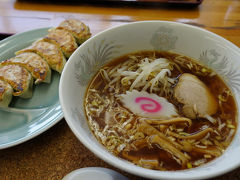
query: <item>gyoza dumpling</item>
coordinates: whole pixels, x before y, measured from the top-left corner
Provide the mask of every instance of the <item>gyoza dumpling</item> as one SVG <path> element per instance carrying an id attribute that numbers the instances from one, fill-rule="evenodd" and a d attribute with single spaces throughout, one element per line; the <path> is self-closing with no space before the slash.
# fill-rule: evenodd
<path id="1" fill-rule="evenodd" d="M 29 52 L 25 52 L 27 53 L 22 53 L 10 59 L 6 60 L 1 63 L 3 65 L 12 64 L 16 64 L 22 66 L 28 70 L 31 74 L 35 80 L 35 84 L 38 84 L 42 82 L 50 83 L 51 79 L 51 70 L 48 64 L 42 57 L 35 53 Z"/>
<path id="2" fill-rule="evenodd" d="M 63 69 L 66 62 L 66 60 L 63 54 L 56 44 L 44 41 L 43 39 L 42 39 L 35 42 L 30 46 L 26 48 L 16 52 L 16 55 L 18 55 L 25 52 L 32 52 L 36 53 L 45 59 L 49 65 L 51 69 L 52 69 L 60 73 L 61 73 Z"/>
<path id="3" fill-rule="evenodd" d="M 64 29 L 58 29 L 52 28 L 54 29 L 50 29 L 48 35 L 43 39 L 45 40 L 53 43 L 57 43 L 58 47 L 59 46 L 66 57 L 69 58 L 73 52 L 77 49 L 78 46 L 75 40 L 75 39 L 72 34 L 68 31 Z"/>
<path id="4" fill-rule="evenodd" d="M 14 90 L 13 95 L 15 96 L 19 96 L 23 98 L 30 98 L 32 97 L 32 93 L 33 79 L 30 73 L 24 68 L 18 65 L 14 65 L 10 64 L 11 65 L 1 65 L 0 68 L 0 79 L 1 79 L 10 84 Z"/>
<path id="5" fill-rule="evenodd" d="M 8 106 L 10 103 L 12 98 L 13 90 L 12 88 L 7 82 L 0 80 L 0 107 L 8 107 Z"/>
<path id="6" fill-rule="evenodd" d="M 67 19 L 69 20 L 65 20 L 61 23 L 60 24 L 57 28 L 60 29 L 65 29 L 69 31 L 76 39 L 78 44 L 81 44 L 89 38 L 91 37 L 91 35 L 89 27 L 85 25 L 85 24 L 80 21 L 76 19 Z"/>

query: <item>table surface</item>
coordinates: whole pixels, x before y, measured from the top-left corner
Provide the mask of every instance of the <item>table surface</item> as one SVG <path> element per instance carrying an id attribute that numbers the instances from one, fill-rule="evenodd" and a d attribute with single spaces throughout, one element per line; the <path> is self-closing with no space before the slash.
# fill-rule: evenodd
<path id="1" fill-rule="evenodd" d="M 0 0 L 0 37 L 3 38 L 9 35 L 37 28 L 55 26 L 63 19 L 68 18 L 75 18 L 79 19 L 89 26 L 93 35 L 111 27 L 136 21 L 149 20 L 164 20 L 180 22 L 204 28 L 221 36 L 232 42 L 240 48 L 240 0 L 204 0 L 202 4 L 198 7 L 180 7 L 156 4 L 152 5 L 126 4 L 113 4 L 108 3 L 102 4 L 87 4 L 76 0 L 66 1 L 45 0 L 40 3 L 34 0 L 30 1 L 16 0 Z M 60 180 L 67 174 L 72 171 L 79 168 L 96 166 L 110 168 L 119 171 L 131 179 L 143 179 L 119 170 L 104 162 L 97 157 L 81 144 L 71 131 L 63 118 L 59 123 L 42 134 L 35 138 L 19 145 L 6 149 L 0 151 L 0 180 L 33 180 L 41 180 L 45 179 L 54 180 Z M 240 167 L 222 176 L 213 178 L 217 180 L 229 179 L 234 180 L 240 179 Z"/>

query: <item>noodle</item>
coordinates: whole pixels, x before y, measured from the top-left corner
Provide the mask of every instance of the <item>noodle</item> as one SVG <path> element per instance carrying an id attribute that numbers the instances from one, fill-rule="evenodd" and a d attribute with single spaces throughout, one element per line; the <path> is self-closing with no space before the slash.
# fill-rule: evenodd
<path id="1" fill-rule="evenodd" d="M 235 134 L 237 126 L 236 119 L 236 105 L 230 90 L 216 73 L 192 59 L 183 55 L 167 52 L 145 51 L 129 54 L 116 59 L 100 69 L 89 85 L 85 98 L 85 110 L 89 126 L 96 137 L 110 152 L 119 157 L 127 160 L 141 167 L 150 169 L 161 170 L 179 170 L 197 167 L 208 162 L 221 155 L 231 142 Z M 190 104 L 185 104 L 176 97 L 175 92 L 175 87 L 180 83 L 179 78 L 184 74 L 190 74 L 200 80 L 193 82 L 194 78 L 189 80 L 190 76 L 186 76 L 191 83 L 199 85 L 199 81 L 210 90 L 217 103 L 216 112 L 212 113 L 206 113 L 201 116 L 198 109 L 202 107 L 195 101 L 191 109 L 189 109 Z M 192 113 L 195 115 L 187 117 L 186 113 Z"/>

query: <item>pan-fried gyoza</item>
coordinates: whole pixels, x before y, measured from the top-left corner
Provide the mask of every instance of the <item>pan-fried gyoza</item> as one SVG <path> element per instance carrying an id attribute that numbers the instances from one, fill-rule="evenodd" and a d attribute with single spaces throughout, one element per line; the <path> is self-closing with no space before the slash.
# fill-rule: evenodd
<path id="1" fill-rule="evenodd" d="M 219 76 L 213 71 L 190 58 L 179 54 L 167 52 L 143 51 L 123 56 L 114 60 L 100 69 L 91 82 L 88 88 L 85 98 L 85 110 L 89 125 L 96 138 L 112 153 L 117 156 L 125 159 L 141 167 L 157 170 L 179 170 L 197 167 L 206 163 L 221 155 L 229 145 L 233 138 L 237 127 L 236 119 L 237 115 L 236 105 L 234 99 L 230 90 Z"/>
<path id="2" fill-rule="evenodd" d="M 14 53 L 17 55 L 8 59 L 0 59 L 0 107 L 8 107 L 11 102 L 13 96 L 18 96 L 24 98 L 32 98 L 33 80 L 34 78 L 34 84 L 37 85 L 43 82 L 46 83 L 51 83 L 51 78 L 52 70 L 56 71 L 61 73 L 67 60 L 71 55 L 78 47 L 77 41 L 79 45 L 89 38 L 91 35 L 89 27 L 82 22 L 76 19 L 68 19 L 70 20 L 65 20 L 56 28 L 51 28 L 46 36 L 33 42 L 31 45 L 23 49 L 21 49 Z"/>

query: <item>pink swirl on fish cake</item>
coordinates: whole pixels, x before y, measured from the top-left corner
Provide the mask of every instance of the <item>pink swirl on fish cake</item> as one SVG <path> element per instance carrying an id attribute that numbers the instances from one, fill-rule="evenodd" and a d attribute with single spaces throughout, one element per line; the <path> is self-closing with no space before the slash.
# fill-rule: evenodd
<path id="1" fill-rule="evenodd" d="M 142 101 L 148 101 L 152 103 L 150 104 L 141 104 L 140 106 L 142 110 L 147 112 L 150 113 L 155 113 L 161 111 L 162 107 L 160 103 L 153 99 L 148 97 L 137 97 L 135 100 L 136 103 L 140 103 Z"/>

